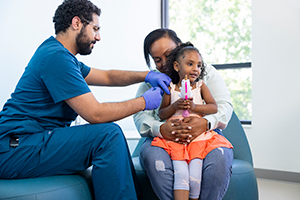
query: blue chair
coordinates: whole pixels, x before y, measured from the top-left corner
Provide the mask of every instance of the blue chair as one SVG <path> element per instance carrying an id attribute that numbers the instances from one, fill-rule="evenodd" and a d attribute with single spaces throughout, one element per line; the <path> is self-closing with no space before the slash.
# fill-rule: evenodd
<path id="1" fill-rule="evenodd" d="M 231 118 L 226 128 L 223 131 L 224 136 L 231 142 L 234 147 L 233 151 L 234 157 L 232 165 L 232 173 L 229 184 L 228 189 L 223 199 L 224 200 L 258 200 L 258 190 L 256 176 L 254 172 L 253 165 L 252 156 L 250 148 L 243 128 L 238 118 L 234 111 Z M 143 200 L 158 200 L 158 198 L 153 191 L 148 178 L 142 168 L 139 161 L 139 153 L 141 146 L 146 138 L 141 138 L 134 151 L 132 155 L 133 162 L 136 172 L 140 189 L 141 189 Z"/>
<path id="2" fill-rule="evenodd" d="M 71 175 L 61 175 L 46 177 L 42 177 L 26 179 L 16 179 L 8 180 L 0 179 L 0 200 L 90 200 L 94 199 L 93 184 L 92 185 L 91 168 L 79 173 Z"/>

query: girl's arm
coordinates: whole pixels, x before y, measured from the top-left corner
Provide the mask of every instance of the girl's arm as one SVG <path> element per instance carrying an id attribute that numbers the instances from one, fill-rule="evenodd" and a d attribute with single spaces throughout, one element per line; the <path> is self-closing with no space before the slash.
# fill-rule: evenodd
<path id="1" fill-rule="evenodd" d="M 174 108 L 170 103 L 171 96 L 165 93 L 164 93 L 159 111 L 159 116 L 161 120 L 164 120 L 169 118 L 177 111 Z"/>
<path id="2" fill-rule="evenodd" d="M 201 93 L 202 97 L 204 100 L 206 104 L 202 105 L 197 104 L 191 105 L 190 111 L 191 110 L 192 110 L 197 113 L 203 115 L 203 114 L 206 115 L 217 113 L 218 109 L 217 103 L 216 102 L 211 93 L 209 89 L 205 83 L 202 83 L 201 88 Z"/>

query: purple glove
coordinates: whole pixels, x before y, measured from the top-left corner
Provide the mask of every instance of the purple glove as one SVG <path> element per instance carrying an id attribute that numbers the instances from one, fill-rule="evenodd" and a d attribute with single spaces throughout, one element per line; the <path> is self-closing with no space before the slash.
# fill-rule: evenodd
<path id="1" fill-rule="evenodd" d="M 159 87 L 152 87 L 142 95 L 145 100 L 146 105 L 144 110 L 152 110 L 158 108 L 161 102 L 162 97 L 163 93 L 163 90 Z"/>
<path id="2" fill-rule="evenodd" d="M 151 71 L 146 75 L 145 80 L 146 84 L 148 82 L 154 87 L 160 87 L 168 94 L 170 94 L 170 92 L 168 88 L 169 84 L 170 84 L 171 80 L 167 75 L 162 73 Z"/>

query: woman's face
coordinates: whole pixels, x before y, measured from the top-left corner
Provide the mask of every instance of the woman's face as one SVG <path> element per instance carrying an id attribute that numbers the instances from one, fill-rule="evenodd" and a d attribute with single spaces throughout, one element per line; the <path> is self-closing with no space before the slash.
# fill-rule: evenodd
<path id="1" fill-rule="evenodd" d="M 165 66 L 167 59 L 167 57 L 173 49 L 177 46 L 175 42 L 171 39 L 167 37 L 162 37 L 153 43 L 150 48 L 150 54 L 152 57 L 156 66 L 156 69 L 160 71 L 161 72 L 163 72 L 163 66 Z"/>

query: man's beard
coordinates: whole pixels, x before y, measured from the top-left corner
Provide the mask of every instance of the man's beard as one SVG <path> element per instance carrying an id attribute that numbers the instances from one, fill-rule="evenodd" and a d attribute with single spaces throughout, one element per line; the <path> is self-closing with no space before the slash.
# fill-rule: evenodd
<path id="1" fill-rule="evenodd" d="M 86 33 L 85 28 L 82 28 L 80 32 L 77 36 L 76 38 L 77 52 L 78 53 L 81 55 L 87 55 L 91 54 L 92 50 L 91 46 L 92 42 L 94 45 L 96 42 L 95 40 L 91 41 L 88 40 Z"/>

